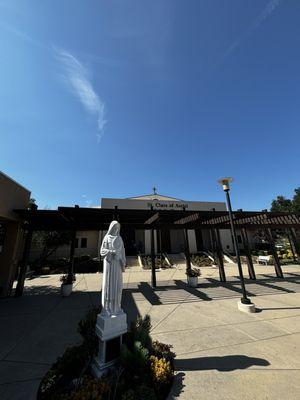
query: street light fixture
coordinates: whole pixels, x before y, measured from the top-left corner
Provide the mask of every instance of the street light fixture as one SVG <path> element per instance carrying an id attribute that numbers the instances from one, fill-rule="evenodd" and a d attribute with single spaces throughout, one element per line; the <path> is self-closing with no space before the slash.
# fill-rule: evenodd
<path id="1" fill-rule="evenodd" d="M 239 248 L 238 246 L 236 232 L 234 223 L 233 218 L 231 203 L 229 192 L 230 190 L 230 184 L 233 180 L 233 177 L 225 177 L 227 178 L 222 178 L 217 181 L 223 186 L 223 190 L 226 194 L 226 198 L 228 211 L 230 222 L 232 238 L 234 249 L 236 254 L 239 274 L 241 284 L 242 292 L 242 297 L 238 306 L 241 311 L 251 312 L 255 312 L 255 306 L 247 296 L 243 273 L 240 256 Z"/>

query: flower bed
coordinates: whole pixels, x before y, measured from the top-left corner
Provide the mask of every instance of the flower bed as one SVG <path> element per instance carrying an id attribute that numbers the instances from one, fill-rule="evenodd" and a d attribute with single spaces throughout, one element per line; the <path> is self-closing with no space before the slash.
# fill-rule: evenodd
<path id="1" fill-rule="evenodd" d="M 102 261 L 96 258 L 94 260 L 88 253 L 83 255 L 77 256 L 74 257 L 74 265 L 76 273 L 91 273 L 102 272 L 103 268 Z M 41 271 L 35 271 L 36 275 L 45 274 L 58 274 L 63 273 L 61 274 L 67 273 L 69 266 L 69 259 L 65 258 L 61 258 L 56 260 L 46 260 L 40 270 Z M 35 270 L 36 267 L 33 262 L 31 265 L 31 270 Z"/>
<path id="2" fill-rule="evenodd" d="M 208 257 L 204 255 L 194 254 L 192 255 L 191 256 L 191 260 L 192 264 L 198 267 L 204 267 L 211 266 L 213 263 L 213 261 Z"/>
<path id="3" fill-rule="evenodd" d="M 96 317 L 100 310 L 95 308 L 91 310 L 79 324 L 79 331 L 83 338 L 82 344 L 67 348 L 62 357 L 57 360 L 43 378 L 40 384 L 37 397 L 38 400 L 141 400 L 162 400 L 167 398 L 173 380 L 174 372 L 173 362 L 175 355 L 171 350 L 171 346 L 152 340 L 150 333 L 151 325 L 149 316 L 139 318 L 132 324 L 129 332 L 123 336 L 123 342 L 120 359 L 115 368 L 99 379 L 93 377 L 90 371 L 90 366 L 98 347 L 98 339 L 95 332 Z"/>
<path id="4" fill-rule="evenodd" d="M 163 256 L 162 260 L 161 260 L 159 256 L 156 256 L 155 259 L 155 268 L 157 269 L 161 268 L 165 269 L 167 268 L 171 268 L 169 264 L 167 262 Z M 150 256 L 143 256 L 142 258 L 143 268 L 146 269 L 151 269 L 152 267 L 152 260 Z M 162 263 L 160 262 L 162 261 Z"/>

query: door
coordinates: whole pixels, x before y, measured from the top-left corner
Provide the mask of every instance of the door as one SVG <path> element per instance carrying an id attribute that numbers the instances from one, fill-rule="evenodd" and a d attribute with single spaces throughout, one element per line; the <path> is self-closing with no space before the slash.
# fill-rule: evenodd
<path id="1" fill-rule="evenodd" d="M 122 238 L 124 243 L 125 251 L 126 255 L 130 256 L 135 255 L 137 254 L 137 250 L 135 240 L 135 230 L 132 228 L 125 228 L 121 227 L 121 231 L 120 234 Z"/>
<path id="2" fill-rule="evenodd" d="M 204 250 L 203 239 L 202 233 L 201 229 L 195 229 L 196 242 L 197 248 L 198 253 L 199 251 L 203 251 Z"/>
<path id="3" fill-rule="evenodd" d="M 160 230 L 162 231 L 158 231 L 158 236 L 157 240 L 158 244 L 157 249 L 158 247 L 158 251 L 160 254 L 160 244 L 161 246 L 161 251 L 163 252 L 170 253 L 171 249 L 170 231 L 168 229 L 164 229 L 164 228 Z"/>

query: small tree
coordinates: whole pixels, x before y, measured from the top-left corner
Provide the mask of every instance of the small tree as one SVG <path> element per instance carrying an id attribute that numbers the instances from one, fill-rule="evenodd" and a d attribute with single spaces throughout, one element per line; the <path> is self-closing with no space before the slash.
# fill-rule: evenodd
<path id="1" fill-rule="evenodd" d="M 293 212 L 293 203 L 291 199 L 288 199 L 283 196 L 279 195 L 276 199 L 272 201 L 271 206 L 271 211 L 274 212 Z"/>
<path id="2" fill-rule="evenodd" d="M 293 212 L 300 213 L 300 187 L 299 187 L 294 190 L 294 195 L 292 199 L 288 199 L 285 197 L 281 195 L 277 196 L 277 198 L 272 201 L 271 206 L 271 211 L 276 212 Z"/>
<path id="3" fill-rule="evenodd" d="M 293 197 L 293 206 L 294 212 L 299 213 L 300 213 L 300 187 L 294 190 L 295 193 Z"/>
<path id="4" fill-rule="evenodd" d="M 43 262 L 45 262 L 51 254 L 52 254 L 61 246 L 69 244 L 71 240 L 71 232 L 67 231 L 35 231 L 33 234 L 32 243 L 34 247 L 41 249 L 41 252 L 38 257 L 34 262 L 35 269 L 38 273 L 41 268 Z"/>
<path id="5" fill-rule="evenodd" d="M 36 205 L 36 200 L 34 198 L 30 198 L 28 206 L 30 209 L 32 205 Z"/>

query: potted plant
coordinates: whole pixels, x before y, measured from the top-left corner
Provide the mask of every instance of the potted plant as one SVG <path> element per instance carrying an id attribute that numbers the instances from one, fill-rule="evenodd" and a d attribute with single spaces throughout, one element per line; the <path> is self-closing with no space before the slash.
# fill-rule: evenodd
<path id="1" fill-rule="evenodd" d="M 192 269 L 188 269 L 186 273 L 187 275 L 187 281 L 189 285 L 189 286 L 193 287 L 197 287 L 198 283 L 198 278 L 201 274 L 200 269 L 198 268 L 190 268 Z"/>
<path id="2" fill-rule="evenodd" d="M 63 297 L 67 297 L 72 293 L 73 283 L 76 279 L 74 274 L 70 275 L 71 274 L 65 274 L 67 275 L 63 275 L 60 277 L 61 285 L 61 293 Z"/>

